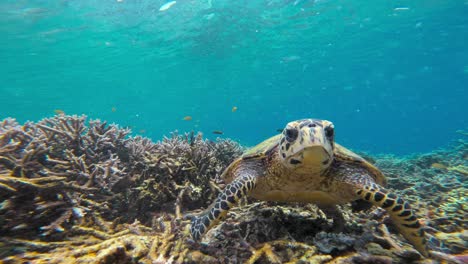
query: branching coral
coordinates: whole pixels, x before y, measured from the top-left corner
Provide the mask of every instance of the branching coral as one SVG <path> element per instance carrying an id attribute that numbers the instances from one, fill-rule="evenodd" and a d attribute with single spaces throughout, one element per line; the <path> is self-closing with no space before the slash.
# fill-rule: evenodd
<path id="1" fill-rule="evenodd" d="M 203 139 L 201 134 L 189 133 L 181 135 L 174 131 L 170 137 L 166 137 L 162 141 L 152 145 L 148 142 L 137 138 L 131 139 L 126 143 L 129 150 L 129 160 L 135 165 L 129 168 L 129 173 L 137 186 L 137 190 L 122 192 L 122 199 L 127 203 L 120 206 L 126 206 L 126 215 L 130 218 L 138 216 L 143 223 L 151 220 L 151 215 L 143 215 L 139 212 L 149 212 L 161 210 L 173 210 L 176 199 L 184 205 L 185 209 L 203 208 L 214 199 L 218 191 L 214 181 L 228 164 L 243 152 L 241 146 L 233 141 L 220 139 L 215 142 Z M 182 194 L 179 193 L 184 190 Z"/>
<path id="2" fill-rule="evenodd" d="M 5 120 L 1 123 L 0 148 L 0 184 L 1 188 L 8 191 L 0 193 L 2 204 L 0 211 L 0 218 L 3 224 L 0 228 L 0 233 L 14 235 L 18 234 L 20 229 L 22 236 L 39 229 L 43 236 L 62 231 L 77 222 L 89 211 L 95 210 L 104 214 L 110 211 L 104 200 L 114 185 L 124 178 L 124 168 L 116 153 L 125 145 L 125 138 L 129 131 L 113 125 L 108 126 L 105 122 L 91 121 L 86 128 L 85 117 L 59 115 L 52 118 L 44 119 L 36 124 L 30 123 L 20 126 L 12 120 Z"/>
<path id="3" fill-rule="evenodd" d="M 452 166 L 447 168 L 447 170 L 457 172 L 465 176 L 468 176 L 468 166 L 462 165 L 458 165 L 456 166 Z"/>
<path id="4" fill-rule="evenodd" d="M 0 235 L 18 239 L 34 237 L 47 241 L 59 241 L 76 231 L 78 225 L 83 230 L 97 224 L 106 232 L 112 232 L 116 229 L 103 224 L 108 220 L 113 219 L 115 223 L 129 223 L 139 219 L 148 226 L 158 214 L 165 212 L 172 214 L 180 221 L 187 207 L 198 207 L 212 198 L 216 191 L 214 181 L 218 175 L 242 150 L 238 144 L 229 140 L 208 141 L 193 133 L 181 136 L 176 133 L 156 144 L 145 138 L 140 137 L 128 138 L 129 130 L 97 120 L 86 121 L 86 116 L 73 116 L 59 115 L 34 123 L 29 122 L 21 126 L 14 119 L 4 119 L 0 125 Z"/>
<path id="5" fill-rule="evenodd" d="M 34 123 L 18 124 L 14 119 L 5 119 L 0 124 L 0 257 L 6 263 L 26 262 L 41 263 L 217 263 L 221 262 L 258 263 L 322 263 L 330 260 L 336 263 L 386 263 L 416 260 L 419 256 L 402 242 L 382 209 L 363 212 L 352 212 L 349 205 L 340 206 L 343 213 L 344 233 L 339 234 L 328 218 L 314 205 L 257 202 L 235 208 L 229 212 L 227 219 L 207 233 L 202 243 L 194 243 L 190 238 L 184 214 L 192 214 L 192 210 L 207 207 L 214 199 L 223 185 L 218 185 L 222 170 L 244 150 L 232 140 L 209 141 L 194 133 L 178 134 L 177 132 L 157 143 L 143 137 L 129 137 L 130 130 L 96 120 L 87 121 L 86 117 L 60 115 Z M 466 168 L 467 143 L 462 144 L 448 151 L 440 151 L 417 157 L 401 159 L 389 156 L 376 158 L 375 163 L 390 177 L 389 186 L 407 198 L 420 216 L 426 216 L 427 230 L 441 240 L 447 240 L 451 252 L 461 252 L 466 226 L 466 183 L 455 168 Z M 447 169 L 431 167 L 434 162 L 448 165 Z M 448 237 L 439 231 L 452 232 L 453 236 Z"/>
<path id="6" fill-rule="evenodd" d="M 3 259 L 4 263 L 14 263 L 28 261 L 36 263 L 146 263 L 183 263 L 190 260 L 188 244 L 184 242 L 188 233 L 186 229 L 187 223 L 177 223 L 173 217 L 169 215 L 169 219 L 163 220 L 159 230 L 155 230 L 142 225 L 137 221 L 131 224 L 119 225 L 107 231 L 101 227 L 103 223 L 108 226 L 114 224 L 100 219 L 101 224 L 95 223 L 93 228 L 76 225 L 71 229 L 67 238 L 59 242 L 49 242 L 33 241 L 22 239 L 10 239 L 8 243 L 17 248 L 25 248 L 29 250 L 20 255 L 12 256 Z"/>

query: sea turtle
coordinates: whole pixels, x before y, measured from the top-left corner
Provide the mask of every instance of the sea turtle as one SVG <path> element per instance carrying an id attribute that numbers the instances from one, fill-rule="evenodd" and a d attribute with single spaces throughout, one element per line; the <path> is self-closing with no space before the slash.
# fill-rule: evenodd
<path id="1" fill-rule="evenodd" d="M 326 120 L 312 119 L 303 119 L 288 123 L 281 134 L 271 137 L 245 153 L 239 158 L 230 164 L 223 173 L 222 177 L 228 184 L 212 205 L 203 213 L 192 219 L 191 232 L 193 239 L 197 240 L 214 225 L 222 219 L 241 197 L 248 195 L 259 200 L 297 202 L 312 202 L 322 206 L 329 206 L 363 200 L 385 209 L 401 233 L 423 256 L 428 257 L 424 230 L 408 203 L 402 198 L 383 187 L 386 183 L 385 177 L 380 170 L 353 152 L 334 142 L 334 126 L 332 122 Z"/>

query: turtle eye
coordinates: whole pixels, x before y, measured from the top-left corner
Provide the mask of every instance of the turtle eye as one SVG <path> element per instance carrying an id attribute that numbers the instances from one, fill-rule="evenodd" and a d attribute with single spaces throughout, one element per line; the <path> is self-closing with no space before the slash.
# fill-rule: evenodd
<path id="1" fill-rule="evenodd" d="M 289 142 L 295 141 L 297 139 L 298 135 L 298 130 L 294 128 L 289 128 L 285 130 L 286 140 Z"/>
<path id="2" fill-rule="evenodd" d="M 325 136 L 330 139 L 333 139 L 334 135 L 334 128 L 331 126 L 329 126 L 325 128 Z"/>

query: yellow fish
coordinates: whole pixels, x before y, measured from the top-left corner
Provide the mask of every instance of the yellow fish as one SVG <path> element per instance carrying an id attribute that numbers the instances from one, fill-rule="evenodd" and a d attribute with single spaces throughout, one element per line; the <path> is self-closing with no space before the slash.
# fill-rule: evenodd
<path id="1" fill-rule="evenodd" d="M 59 109 L 55 109 L 54 112 L 55 114 L 60 115 L 65 115 L 65 112 L 63 110 Z"/>
<path id="2" fill-rule="evenodd" d="M 433 168 L 440 169 L 447 169 L 447 166 L 443 164 L 439 163 L 435 163 L 431 164 L 432 169 Z"/>
<path id="3" fill-rule="evenodd" d="M 188 121 L 192 120 L 192 117 L 190 116 L 185 116 L 183 119 L 183 120 Z"/>
<path id="4" fill-rule="evenodd" d="M 237 105 L 236 107 L 235 105 L 232 109 L 232 112 L 236 112 L 238 109 Z"/>

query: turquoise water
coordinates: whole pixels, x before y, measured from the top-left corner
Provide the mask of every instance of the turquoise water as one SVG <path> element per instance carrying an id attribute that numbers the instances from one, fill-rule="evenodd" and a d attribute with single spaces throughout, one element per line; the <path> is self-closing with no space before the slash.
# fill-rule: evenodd
<path id="1" fill-rule="evenodd" d="M 0 4 L 0 118 L 15 117 L 21 122 L 28 120 L 35 121 L 54 114 L 57 108 L 68 114 L 82 114 L 132 127 L 133 131 L 156 140 L 174 130 L 185 131 L 200 130 L 209 138 L 214 138 L 213 130 L 223 130 L 223 137 L 233 138 L 249 146 L 275 133 L 289 121 L 307 117 L 327 119 L 335 123 L 338 142 L 354 149 L 399 154 L 428 151 L 446 145 L 458 137 L 457 130 L 467 130 L 468 76 L 468 4 L 467 0 L 363 1 L 302 0 L 290 1 L 225 1 L 178 1 L 166 11 L 158 11 L 165 1 L 128 0 L 116 1 L 63 0 L 53 1 L 2 0 Z M 192 121 L 182 120 L 186 116 L 192 116 Z M 234 105 L 239 110 L 232 112 Z"/>

